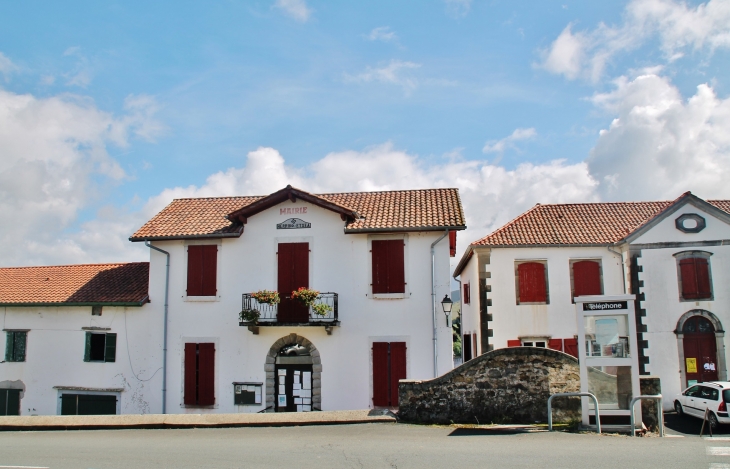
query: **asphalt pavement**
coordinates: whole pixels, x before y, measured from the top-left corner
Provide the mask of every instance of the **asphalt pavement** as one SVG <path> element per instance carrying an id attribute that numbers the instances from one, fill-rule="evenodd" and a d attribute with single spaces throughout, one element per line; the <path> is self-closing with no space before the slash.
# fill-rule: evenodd
<path id="1" fill-rule="evenodd" d="M 0 432 L 0 467 L 27 467 L 56 469 L 179 468 L 269 468 L 278 467 L 305 468 L 413 468 L 417 469 L 462 467 L 489 468 L 611 469 L 624 468 L 730 468 L 730 437 L 700 438 L 694 435 L 644 438 L 613 435 L 507 431 L 496 431 L 485 428 L 462 428 L 384 423 L 358 425 L 173 429 L 154 429 Z"/>

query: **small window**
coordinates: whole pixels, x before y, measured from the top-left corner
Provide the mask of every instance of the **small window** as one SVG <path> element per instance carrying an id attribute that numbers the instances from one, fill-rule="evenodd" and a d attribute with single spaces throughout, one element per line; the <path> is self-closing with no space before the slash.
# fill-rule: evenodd
<path id="1" fill-rule="evenodd" d="M 184 404 L 188 406 L 211 406 L 215 404 L 215 343 L 186 343 L 184 350 Z"/>
<path id="2" fill-rule="evenodd" d="M 116 342 L 116 333 L 102 333 L 86 332 L 86 340 L 84 361 L 89 362 L 115 362 Z"/>
<path id="3" fill-rule="evenodd" d="M 382 294 L 405 293 L 405 279 L 404 248 L 405 244 L 403 239 L 394 239 L 390 240 L 373 240 L 371 244 L 372 262 L 372 294 Z"/>
<path id="4" fill-rule="evenodd" d="M 470 284 L 466 282 L 463 286 L 464 296 L 464 304 L 470 304 Z"/>
<path id="5" fill-rule="evenodd" d="M 531 261 L 527 262 L 516 262 L 516 274 L 515 278 L 516 282 L 517 300 L 517 304 L 549 304 L 548 287 L 547 264 L 543 261 Z"/>
<path id="6" fill-rule="evenodd" d="M 216 296 L 217 292 L 217 245 L 189 245 L 188 250 L 187 294 L 187 296 Z"/>
<path id="7" fill-rule="evenodd" d="M 117 412 L 117 396 L 106 394 L 78 394 L 64 393 L 60 396 L 61 402 L 61 415 L 115 415 Z"/>
<path id="8" fill-rule="evenodd" d="M 0 416 L 5 416 L 20 415 L 20 389 L 0 389 Z"/>
<path id="9" fill-rule="evenodd" d="M 577 260 L 570 261 L 571 267 L 571 277 L 572 297 L 595 295 L 602 295 L 603 291 L 601 267 L 600 261 L 594 260 Z"/>
<path id="10" fill-rule="evenodd" d="M 701 252 L 686 252 L 675 254 L 677 259 L 680 294 L 680 299 L 685 301 L 706 300 L 713 300 L 713 295 L 710 268 L 710 253 Z"/>
<path id="11" fill-rule="evenodd" d="M 27 331 L 6 331 L 6 346 L 5 361 L 10 362 L 24 362 L 26 354 L 27 335 Z"/>
<path id="12" fill-rule="evenodd" d="M 528 340 L 523 340 L 521 345 L 524 347 L 531 347 L 546 348 L 547 346 L 547 341 L 543 340 L 535 340 L 532 339 Z"/>

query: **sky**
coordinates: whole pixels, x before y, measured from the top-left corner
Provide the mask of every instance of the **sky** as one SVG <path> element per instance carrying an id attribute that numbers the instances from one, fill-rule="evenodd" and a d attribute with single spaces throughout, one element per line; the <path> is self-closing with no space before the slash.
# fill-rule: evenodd
<path id="1" fill-rule="evenodd" d="M 483 237 L 537 203 L 672 200 L 688 190 L 707 200 L 730 197 L 730 0 L 691 1 L 639 0 L 602 2 L 467 0 L 336 2 L 320 0 L 123 1 L 0 2 L 0 267 L 147 260 L 147 248 L 127 238 L 174 198 L 269 194 L 289 184 L 313 193 L 448 187 L 459 187 L 469 229 L 459 234 L 457 260 L 470 241 Z"/>

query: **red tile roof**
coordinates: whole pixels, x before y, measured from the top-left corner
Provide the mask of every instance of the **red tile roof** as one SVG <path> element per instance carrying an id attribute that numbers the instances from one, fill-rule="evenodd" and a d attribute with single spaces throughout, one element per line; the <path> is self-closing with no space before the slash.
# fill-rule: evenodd
<path id="1" fill-rule="evenodd" d="M 448 228 L 460 230 L 466 228 L 458 188 L 414 190 L 317 194 L 311 195 L 358 213 L 362 218 L 349 221 L 345 232 L 412 231 L 438 230 Z M 231 197 L 176 199 L 130 237 L 132 241 L 163 239 L 179 239 L 201 237 L 223 237 L 240 236 L 242 228 L 225 217 L 266 196 Z"/>
<path id="2" fill-rule="evenodd" d="M 92 305 L 96 304 L 111 305 L 136 305 L 140 306 L 148 300 L 149 262 L 134 263 L 96 264 L 33 267 L 0 268 L 0 305 L 8 306 L 15 305 Z"/>
<path id="3" fill-rule="evenodd" d="M 655 217 L 660 212 L 674 203 L 674 201 L 662 201 L 660 202 L 633 202 L 566 204 L 538 204 L 529 210 L 487 236 L 472 243 L 472 246 L 506 247 L 513 246 L 576 245 L 602 245 L 618 242 Z M 730 214 L 730 201 L 707 201 L 714 206 Z"/>

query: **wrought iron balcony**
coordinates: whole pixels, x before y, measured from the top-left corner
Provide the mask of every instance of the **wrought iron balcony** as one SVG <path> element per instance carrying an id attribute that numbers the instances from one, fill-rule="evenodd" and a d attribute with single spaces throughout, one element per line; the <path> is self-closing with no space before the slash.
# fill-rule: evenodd
<path id="1" fill-rule="evenodd" d="M 239 325 L 248 327 L 251 332 L 258 334 L 259 327 L 280 326 L 317 326 L 324 327 L 330 335 L 333 326 L 339 326 L 338 311 L 338 294 L 333 292 L 323 292 L 318 295 L 313 305 L 307 307 L 289 296 L 281 297 L 280 303 L 276 304 L 259 303 L 249 292 L 242 295 L 242 309 L 239 315 Z M 327 305 L 322 307 L 316 305 Z"/>

